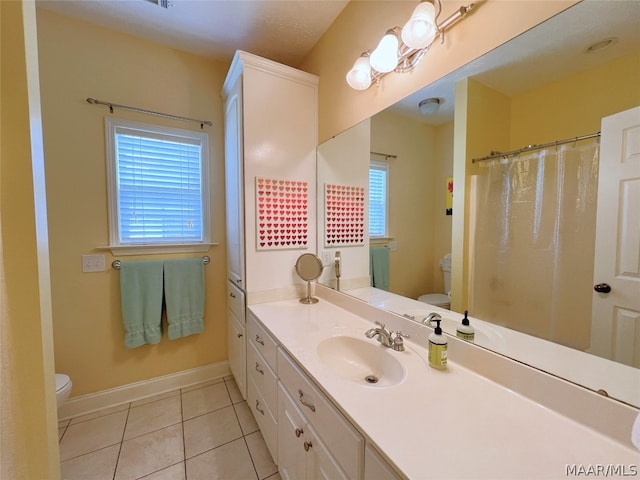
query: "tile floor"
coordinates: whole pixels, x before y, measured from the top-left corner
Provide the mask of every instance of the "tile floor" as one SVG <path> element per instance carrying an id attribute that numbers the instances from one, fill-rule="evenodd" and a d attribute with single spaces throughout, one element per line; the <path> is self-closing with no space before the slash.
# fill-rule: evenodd
<path id="1" fill-rule="evenodd" d="M 147 480 L 198 480 L 203 479 L 238 480 L 281 480 L 250 409 L 242 398 L 232 377 L 223 380 L 194 386 L 59 422 L 59 435 L 62 478 L 66 480 L 86 479 L 91 480 L 122 480 L 143 478 Z"/>

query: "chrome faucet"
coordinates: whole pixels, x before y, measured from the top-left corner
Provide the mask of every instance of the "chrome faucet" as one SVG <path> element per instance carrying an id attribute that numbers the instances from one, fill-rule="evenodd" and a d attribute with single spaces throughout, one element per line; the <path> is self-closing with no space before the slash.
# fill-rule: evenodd
<path id="1" fill-rule="evenodd" d="M 442 320 L 442 318 L 439 314 L 435 312 L 431 312 L 422 320 L 422 324 L 425 324 L 433 327 L 435 320 Z"/>
<path id="2" fill-rule="evenodd" d="M 395 337 L 392 331 L 386 329 L 385 325 L 377 321 L 375 323 L 380 327 L 376 328 L 371 328 L 364 333 L 367 338 L 372 338 L 377 337 L 378 342 L 379 342 L 386 347 L 391 348 L 397 351 L 404 351 L 404 345 L 403 338 L 409 338 L 409 335 L 403 332 L 399 331 L 396 332 Z"/>

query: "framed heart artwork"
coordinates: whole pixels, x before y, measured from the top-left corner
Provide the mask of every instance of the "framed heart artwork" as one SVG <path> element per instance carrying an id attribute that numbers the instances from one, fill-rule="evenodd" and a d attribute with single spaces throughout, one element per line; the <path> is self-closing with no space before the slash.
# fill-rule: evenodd
<path id="1" fill-rule="evenodd" d="M 256 250 L 293 249 L 306 249 L 308 245 L 308 182 L 303 181 L 276 179 L 256 177 Z"/>
<path id="2" fill-rule="evenodd" d="M 358 186 L 339 185 L 326 183 L 325 188 L 325 247 L 357 245 L 363 245 L 365 237 L 364 221 L 365 215 L 365 188 Z"/>

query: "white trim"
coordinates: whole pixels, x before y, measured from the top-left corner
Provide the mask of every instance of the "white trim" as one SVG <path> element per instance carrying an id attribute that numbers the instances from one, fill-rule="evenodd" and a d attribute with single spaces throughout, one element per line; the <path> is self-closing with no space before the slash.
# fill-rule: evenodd
<path id="1" fill-rule="evenodd" d="M 209 153 L 209 137 L 207 133 L 194 130 L 180 129 L 161 125 L 138 122 L 119 118 L 105 117 L 105 136 L 107 168 L 109 220 L 109 243 L 112 247 L 126 247 L 130 244 L 120 244 L 120 208 L 118 202 L 118 167 L 116 155 L 116 134 L 118 130 L 131 130 L 146 133 L 153 137 L 175 137 L 191 140 L 200 147 L 201 185 L 202 234 L 203 238 L 201 243 L 182 243 L 186 247 L 191 247 L 180 251 L 186 252 L 203 251 L 201 246 L 211 243 L 211 184 L 210 177 L 211 161 Z M 171 253 L 172 249 L 163 249 L 164 245 L 160 243 L 151 243 L 142 251 L 128 254 L 163 253 Z M 111 251 L 115 254 L 123 254 L 122 251 Z M 137 248 L 141 245 L 132 245 Z"/>
<path id="2" fill-rule="evenodd" d="M 134 255 L 157 254 L 182 253 L 204 252 L 208 252 L 212 246 L 219 246 L 219 243 L 204 243 L 202 244 L 168 244 L 146 245 L 123 245 L 101 246 L 96 247 L 97 250 L 110 250 L 113 255 Z"/>
<path id="3" fill-rule="evenodd" d="M 224 361 L 171 374 L 100 391 L 95 393 L 70 398 L 59 408 L 58 413 L 59 421 L 87 414 L 103 409 L 146 398 L 155 395 L 204 382 L 223 378 L 231 374 L 228 363 Z"/>

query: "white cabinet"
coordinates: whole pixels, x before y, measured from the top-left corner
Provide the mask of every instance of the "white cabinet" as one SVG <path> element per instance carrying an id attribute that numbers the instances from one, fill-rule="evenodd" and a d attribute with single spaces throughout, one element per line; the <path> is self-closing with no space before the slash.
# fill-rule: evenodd
<path id="1" fill-rule="evenodd" d="M 246 337 L 245 314 L 245 301 L 244 292 L 238 288 L 231 282 L 227 282 L 227 333 L 228 355 L 229 367 L 236 381 L 238 387 L 243 397 L 246 398 Z"/>
<path id="2" fill-rule="evenodd" d="M 277 463 L 278 453 L 277 424 L 278 420 L 276 358 L 277 345 L 270 335 L 266 332 L 253 316 L 249 313 L 247 324 L 248 339 L 247 346 L 247 383 L 248 391 L 247 401 L 260 428 L 261 432 L 273 459 Z"/>
<path id="3" fill-rule="evenodd" d="M 278 440 L 284 444 L 279 446 L 279 457 L 278 462 L 282 478 L 333 479 L 358 479 L 362 477 L 364 458 L 364 438 L 307 376 L 300 369 L 290 357 L 279 349 L 277 364 L 279 382 L 278 411 Z M 301 471 L 305 472 L 303 476 L 296 477 Z M 282 472 L 291 470 L 292 474 Z"/>
<path id="4" fill-rule="evenodd" d="M 295 403 L 282 384 L 279 384 L 278 401 L 278 438 L 279 450 L 278 465 L 280 476 L 285 480 L 314 479 L 345 480 L 349 478 L 345 474 L 311 425 L 297 407 Z"/>
<path id="5" fill-rule="evenodd" d="M 227 271 L 229 281 L 238 287 L 244 289 L 245 281 L 244 244 L 243 180 L 243 139 L 241 82 L 237 81 L 231 88 L 225 101 L 225 183 L 226 215 Z"/>
<path id="6" fill-rule="evenodd" d="M 365 450 L 365 461 L 364 478 L 367 480 L 400 480 L 404 478 L 397 473 L 380 454 L 374 447 L 367 443 Z"/>
<path id="7" fill-rule="evenodd" d="M 230 283 L 249 296 L 257 292 L 282 290 L 288 293 L 292 289 L 291 272 L 282 265 L 294 265 L 297 257 L 306 251 L 313 251 L 313 242 L 305 249 L 278 249 L 257 251 L 257 233 L 256 178 L 295 180 L 308 185 L 308 214 L 300 223 L 305 222 L 309 239 L 314 239 L 316 226 L 315 153 L 317 142 L 317 77 L 239 50 L 234 57 L 222 90 L 225 109 L 225 175 L 227 276 Z M 238 355 L 247 349 L 239 344 L 246 341 L 246 336 L 239 337 L 244 321 L 234 324 L 229 316 L 228 349 L 230 353 L 229 364 L 239 389 L 245 397 L 248 388 L 244 355 L 241 360 Z M 243 295 L 241 310 L 246 309 L 246 300 Z"/>

